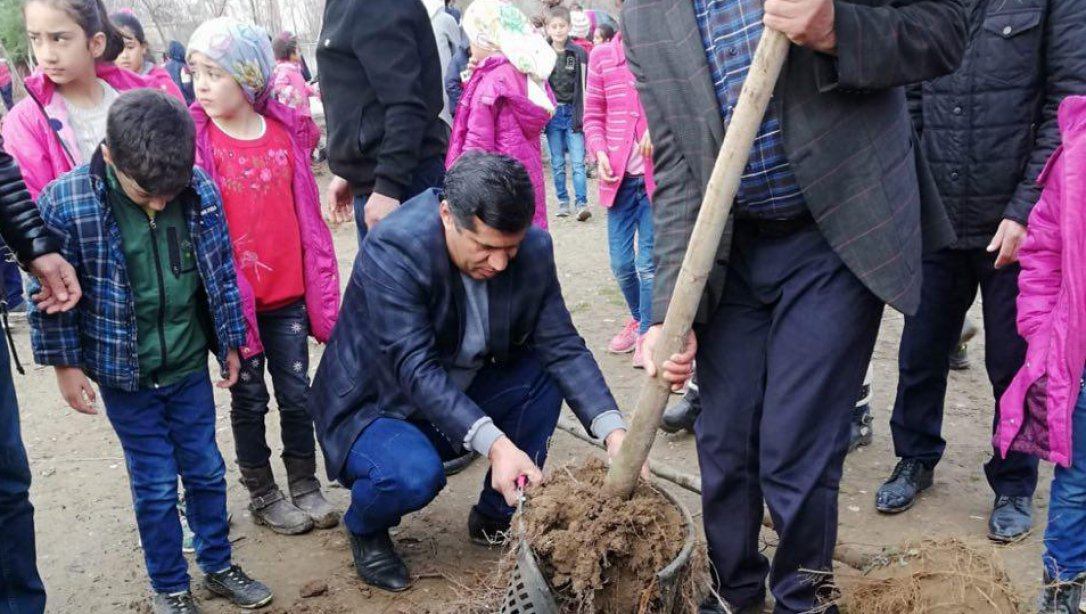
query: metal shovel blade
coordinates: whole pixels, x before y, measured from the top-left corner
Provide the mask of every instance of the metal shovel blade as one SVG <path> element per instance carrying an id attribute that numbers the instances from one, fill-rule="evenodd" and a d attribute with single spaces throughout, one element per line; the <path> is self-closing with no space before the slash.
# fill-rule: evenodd
<path id="1" fill-rule="evenodd" d="M 525 539 L 526 534 L 523 517 L 524 497 L 523 489 L 526 482 L 526 476 L 521 476 L 518 480 L 518 538 L 516 564 L 506 595 L 501 607 L 501 614 L 558 614 L 558 609 L 549 586 L 543 576 L 530 546 Z"/>

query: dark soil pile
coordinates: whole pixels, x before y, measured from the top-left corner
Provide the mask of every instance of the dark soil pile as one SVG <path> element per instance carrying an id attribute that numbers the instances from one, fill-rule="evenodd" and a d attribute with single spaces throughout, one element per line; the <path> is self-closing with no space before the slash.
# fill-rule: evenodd
<path id="1" fill-rule="evenodd" d="M 707 565 L 704 548 L 696 548 L 691 563 L 676 580 L 673 593 L 660 586 L 656 574 L 677 557 L 686 539 L 683 515 L 675 505 L 649 484 L 642 480 L 630 501 L 607 500 L 602 495 L 606 467 L 600 459 L 592 458 L 581 466 L 561 468 L 552 473 L 544 485 L 528 495 L 525 512 L 526 534 L 542 568 L 565 612 L 607 614 L 696 612 L 701 590 L 705 585 Z"/>
<path id="2" fill-rule="evenodd" d="M 838 603 L 845 614 L 1014 614 L 1019 612 L 1020 600 L 993 549 L 976 550 L 960 541 L 952 540 L 926 541 L 884 551 L 864 574 L 839 574 L 837 581 L 842 592 Z"/>

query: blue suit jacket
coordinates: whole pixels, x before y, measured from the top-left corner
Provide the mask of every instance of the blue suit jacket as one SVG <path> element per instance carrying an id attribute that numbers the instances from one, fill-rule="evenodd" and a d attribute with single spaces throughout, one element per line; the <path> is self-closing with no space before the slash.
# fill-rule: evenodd
<path id="1" fill-rule="evenodd" d="M 339 318 L 317 371 L 308 399 L 330 479 L 338 479 L 356 437 L 377 417 L 423 416 L 459 450 L 469 429 L 484 413 L 446 374 L 459 348 L 465 327 L 466 299 L 460 272 L 450 261 L 439 214 L 439 194 L 431 189 L 408 202 L 370 232 L 354 265 Z M 571 408 L 587 428 L 599 413 L 618 409 L 598 366 L 576 330 L 561 295 L 550 236 L 533 226 L 507 269 L 488 282 L 491 360 L 499 365 L 524 352 L 534 352 L 557 383 Z"/>

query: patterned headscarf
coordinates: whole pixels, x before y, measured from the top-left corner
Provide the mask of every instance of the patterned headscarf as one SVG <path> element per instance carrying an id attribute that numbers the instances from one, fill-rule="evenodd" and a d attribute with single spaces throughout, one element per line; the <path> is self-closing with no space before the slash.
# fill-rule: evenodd
<path id="1" fill-rule="evenodd" d="M 539 82 L 547 81 L 557 61 L 557 54 L 544 38 L 537 33 L 524 13 L 506 0 L 474 0 L 463 13 L 462 25 L 471 43 L 486 50 L 500 52 L 519 70 Z"/>
<path id="2" fill-rule="evenodd" d="M 275 64 L 269 37 L 265 30 L 255 25 L 244 23 L 229 17 L 220 17 L 205 22 L 196 29 L 188 43 L 187 60 L 195 52 L 202 53 L 233 77 L 240 86 L 249 102 L 254 104 L 266 98 L 270 89 L 271 77 Z"/>

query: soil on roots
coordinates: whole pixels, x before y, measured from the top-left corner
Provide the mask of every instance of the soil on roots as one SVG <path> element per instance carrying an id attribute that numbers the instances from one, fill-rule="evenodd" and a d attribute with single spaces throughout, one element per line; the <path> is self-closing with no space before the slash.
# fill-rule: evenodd
<path id="1" fill-rule="evenodd" d="M 837 580 L 841 590 L 839 605 L 845 614 L 1013 614 L 1020 611 L 1020 599 L 1004 570 L 1002 563 L 994 549 L 975 550 L 957 539 L 929 540 L 884 551 L 863 575 L 840 573 Z"/>
<path id="2" fill-rule="evenodd" d="M 601 460 L 592 457 L 582 465 L 561 468 L 552 473 L 542 487 L 529 494 L 525 510 L 526 535 L 554 592 L 559 598 L 564 612 L 608 614 L 657 613 L 696 611 L 701 589 L 705 586 L 707 565 L 704 548 L 697 547 L 690 563 L 674 583 L 675 599 L 666 598 L 656 574 L 679 556 L 686 537 L 683 515 L 670 500 L 648 483 L 641 481 L 631 499 L 625 502 L 603 497 L 603 484 L 607 469 Z"/>

